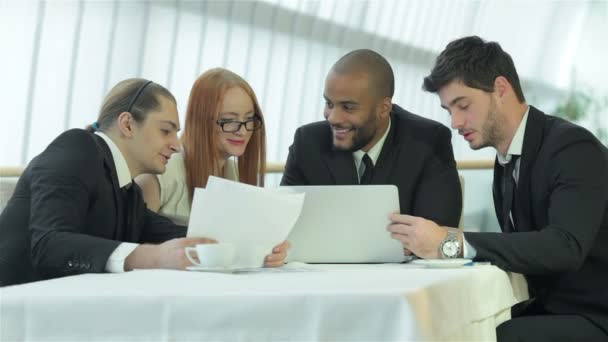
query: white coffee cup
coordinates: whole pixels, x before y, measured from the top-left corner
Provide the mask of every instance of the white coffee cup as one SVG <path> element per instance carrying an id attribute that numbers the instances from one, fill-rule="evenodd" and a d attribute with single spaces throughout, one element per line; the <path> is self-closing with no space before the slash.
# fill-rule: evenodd
<path id="1" fill-rule="evenodd" d="M 236 259 L 235 263 L 237 267 L 244 268 L 259 268 L 264 267 L 265 257 L 272 252 L 267 248 L 255 245 L 249 245 L 245 246 L 239 246 L 239 247 L 236 253 Z"/>
<path id="2" fill-rule="evenodd" d="M 194 247 L 186 247 L 185 252 L 187 257 L 193 265 L 202 267 L 215 268 L 228 267 L 232 265 L 235 258 L 235 246 L 231 243 L 215 243 L 211 244 L 199 244 Z M 198 261 L 192 257 L 192 253 L 197 253 Z"/>

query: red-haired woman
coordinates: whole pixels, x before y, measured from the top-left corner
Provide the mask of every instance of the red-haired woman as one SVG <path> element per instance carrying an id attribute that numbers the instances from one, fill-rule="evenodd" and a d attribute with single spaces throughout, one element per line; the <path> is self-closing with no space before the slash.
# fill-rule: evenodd
<path id="1" fill-rule="evenodd" d="M 142 188 L 145 201 L 150 209 L 171 219 L 176 223 L 184 225 L 188 222 L 195 187 L 204 188 L 211 175 L 262 187 L 264 183 L 266 158 L 265 153 L 266 147 L 263 115 L 253 89 L 242 77 L 226 69 L 216 68 L 205 72 L 196 80 L 191 90 L 187 111 L 184 132 L 181 138 L 182 151 L 173 155 L 169 162 L 165 173 L 161 175 L 142 175 L 135 180 Z M 273 248 L 273 253 L 267 257 L 265 266 L 283 266 L 289 242 L 285 242 Z"/>

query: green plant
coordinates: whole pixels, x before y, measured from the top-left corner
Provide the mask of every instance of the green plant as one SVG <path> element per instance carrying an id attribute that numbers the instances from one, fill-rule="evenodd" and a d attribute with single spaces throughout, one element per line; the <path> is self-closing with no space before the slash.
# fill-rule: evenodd
<path id="1" fill-rule="evenodd" d="M 563 102 L 558 104 L 557 108 L 552 112 L 556 115 L 567 119 L 573 122 L 580 123 L 587 118 L 587 126 L 596 136 L 596 137 L 606 145 L 608 145 L 607 117 L 608 115 L 608 95 L 601 96 L 596 94 L 596 92 L 587 90 L 575 90 L 573 85 L 567 97 Z"/>
<path id="2" fill-rule="evenodd" d="M 593 98 L 585 93 L 581 91 L 571 91 L 568 96 L 566 100 L 562 103 L 558 105 L 554 112 L 559 116 L 563 117 L 573 122 L 577 122 L 583 119 L 585 115 L 589 112 L 589 108 L 593 102 Z"/>

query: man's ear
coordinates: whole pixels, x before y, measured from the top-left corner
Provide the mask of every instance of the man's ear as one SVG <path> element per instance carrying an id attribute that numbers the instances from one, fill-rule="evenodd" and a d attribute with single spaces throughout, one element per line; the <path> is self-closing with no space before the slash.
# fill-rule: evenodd
<path id="1" fill-rule="evenodd" d="M 503 76 L 499 76 L 495 78 L 494 85 L 494 92 L 496 93 L 497 97 L 501 99 L 505 97 L 508 93 L 513 91 L 513 90 L 509 81 Z"/>
<path id="2" fill-rule="evenodd" d="M 133 118 L 131 113 L 126 111 L 119 114 L 117 122 L 118 122 L 118 128 L 122 136 L 124 136 L 130 138 L 134 135 L 134 131 L 135 127 L 134 126 L 136 123 L 134 119 Z"/>
<path id="3" fill-rule="evenodd" d="M 379 104 L 379 109 L 378 114 L 379 118 L 380 118 L 384 119 L 389 117 L 392 110 L 392 98 L 388 97 L 386 97 L 382 99 L 382 100 Z"/>

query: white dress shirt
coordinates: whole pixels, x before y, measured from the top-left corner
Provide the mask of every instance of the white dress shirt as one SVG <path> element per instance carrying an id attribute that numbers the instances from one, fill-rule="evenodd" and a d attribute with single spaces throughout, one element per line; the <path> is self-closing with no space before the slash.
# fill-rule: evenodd
<path id="1" fill-rule="evenodd" d="M 188 224 L 191 210 L 190 195 L 186 178 L 186 169 L 183 152 L 173 153 L 166 166 L 165 173 L 157 175 L 160 188 L 160 206 L 157 213 L 167 217 L 177 224 L 186 226 Z M 225 161 L 223 169 L 223 178 L 235 181 L 239 181 L 238 170 L 238 160 L 231 158 Z"/>
<path id="2" fill-rule="evenodd" d="M 514 156 L 521 156 L 523 148 L 524 138 L 529 110 L 529 106 L 525 113 L 513 138 L 507 152 L 507 156 L 502 156 L 497 150 L 497 159 L 500 165 L 504 167 Z M 474 247 L 467 242 L 463 235 L 463 254 L 464 258 L 471 259 L 476 256 L 476 251 Z M 513 174 L 516 184 L 518 183 L 519 173 L 521 158 L 519 158 L 516 162 L 514 167 Z M 510 218 L 513 223 L 512 216 L 510 212 Z"/>
<path id="3" fill-rule="evenodd" d="M 366 152 L 371 159 L 374 166 L 378 159 L 382 149 L 384 143 L 386 139 L 391 126 L 391 121 L 389 116 L 389 122 L 385 132 L 379 141 L 367 152 L 360 150 L 353 152 L 353 156 L 357 172 L 358 180 L 362 176 L 359 174 L 361 169 L 362 159 Z"/>
<path id="4" fill-rule="evenodd" d="M 119 187 L 123 188 L 131 185 L 132 181 L 132 177 L 126 161 L 120 150 L 112 140 L 108 136 L 101 132 L 94 132 L 106 142 L 111 152 L 118 178 Z M 119 273 L 124 272 L 124 264 L 126 259 L 139 244 L 136 243 L 122 242 L 111 254 L 106 263 L 105 270 L 112 273 Z"/>

